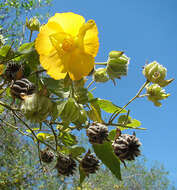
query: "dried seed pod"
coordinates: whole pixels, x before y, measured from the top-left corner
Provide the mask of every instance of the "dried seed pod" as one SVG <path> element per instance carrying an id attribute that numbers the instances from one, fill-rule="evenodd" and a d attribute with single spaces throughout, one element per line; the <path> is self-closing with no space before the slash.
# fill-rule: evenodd
<path id="1" fill-rule="evenodd" d="M 57 169 L 58 173 L 58 174 L 62 175 L 67 176 L 73 175 L 76 168 L 76 163 L 72 158 L 61 155 L 59 155 L 57 161 L 55 168 Z"/>
<path id="2" fill-rule="evenodd" d="M 11 95 L 16 98 L 22 99 L 21 95 L 23 94 L 26 95 L 30 95 L 34 93 L 35 89 L 35 85 L 31 83 L 28 79 L 24 78 L 23 78 L 19 80 L 16 80 L 16 81 L 12 83 L 10 90 L 11 91 Z"/>
<path id="3" fill-rule="evenodd" d="M 51 163 L 53 161 L 54 157 L 54 153 L 47 148 L 45 149 L 40 152 L 41 160 L 46 163 Z"/>
<path id="4" fill-rule="evenodd" d="M 96 173 L 96 172 L 99 168 L 100 164 L 99 166 L 99 160 L 92 154 L 91 154 L 90 150 L 89 150 L 84 157 L 81 162 L 81 166 L 87 175 L 89 175 L 91 173 Z"/>
<path id="5" fill-rule="evenodd" d="M 108 128 L 104 125 L 100 123 L 92 123 L 94 124 L 90 125 L 86 132 L 89 139 L 90 143 L 93 143 L 102 144 L 105 139 L 106 141 L 108 134 Z"/>
<path id="6" fill-rule="evenodd" d="M 135 135 L 136 134 L 131 135 L 127 134 L 121 134 L 113 143 L 112 145 L 115 153 L 120 159 L 121 161 L 128 160 L 130 161 L 136 159 L 134 158 L 140 155 L 140 151 L 139 148 L 141 145 L 141 144 L 139 140 Z"/>
<path id="7" fill-rule="evenodd" d="M 22 65 L 16 63 L 11 61 L 12 62 L 9 62 L 5 70 L 4 76 L 5 78 L 6 79 L 10 81 L 15 80 L 21 79 L 23 76 L 23 69 Z"/>

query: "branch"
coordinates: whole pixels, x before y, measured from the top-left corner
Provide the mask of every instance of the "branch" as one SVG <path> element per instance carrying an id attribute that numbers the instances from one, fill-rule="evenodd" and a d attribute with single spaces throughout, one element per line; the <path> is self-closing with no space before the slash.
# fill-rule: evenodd
<path id="1" fill-rule="evenodd" d="M 111 124 L 116 117 L 124 110 L 127 106 L 137 98 L 138 98 L 140 94 L 145 87 L 149 82 L 150 81 L 146 81 L 141 87 L 136 95 L 125 105 L 118 111 L 114 112 L 111 116 L 108 123 L 110 123 Z"/>

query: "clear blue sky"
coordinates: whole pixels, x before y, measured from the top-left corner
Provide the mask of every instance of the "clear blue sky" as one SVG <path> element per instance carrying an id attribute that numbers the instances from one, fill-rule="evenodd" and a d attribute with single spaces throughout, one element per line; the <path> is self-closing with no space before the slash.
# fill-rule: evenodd
<path id="1" fill-rule="evenodd" d="M 166 100 L 162 102 L 162 108 L 155 107 L 152 102 L 147 101 L 147 98 L 139 99 L 132 103 L 129 107 L 131 111 L 131 116 L 141 121 L 143 127 L 147 128 L 147 131 L 135 131 L 143 144 L 142 152 L 147 158 L 150 164 L 154 159 L 164 164 L 165 168 L 170 172 L 170 177 L 173 181 L 177 181 L 177 113 L 176 109 L 177 101 L 177 85 L 176 87 L 177 76 L 177 0 L 109 0 L 105 1 L 95 0 L 54 0 L 51 14 L 54 15 L 55 12 L 69 12 L 71 11 L 83 15 L 87 20 L 94 19 L 97 24 L 99 32 L 100 46 L 96 61 L 106 61 L 109 51 L 114 50 L 122 50 L 131 58 L 128 75 L 117 82 L 117 86 L 115 88 L 110 81 L 106 85 L 100 84 L 95 92 L 96 96 L 114 101 L 118 105 L 122 106 L 135 95 L 140 86 L 144 83 L 145 79 L 142 73 L 142 67 L 145 63 L 146 60 L 151 61 L 155 60 L 157 61 L 168 69 L 167 78 L 175 78 L 176 80 L 166 88 L 166 92 L 171 93 L 171 96 Z"/>

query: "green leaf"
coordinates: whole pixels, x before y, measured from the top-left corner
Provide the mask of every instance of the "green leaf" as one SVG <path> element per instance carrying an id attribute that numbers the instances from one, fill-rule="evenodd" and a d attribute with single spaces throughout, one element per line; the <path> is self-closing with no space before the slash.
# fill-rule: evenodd
<path id="1" fill-rule="evenodd" d="M 77 145 L 73 145 L 75 146 L 72 146 L 70 150 L 69 149 L 71 156 L 75 158 L 79 156 L 85 152 L 85 149 L 84 148 Z"/>
<path id="2" fill-rule="evenodd" d="M 76 144 L 77 144 L 76 136 L 73 135 L 68 133 L 61 132 L 59 136 L 59 137 L 64 145 L 68 146 L 72 146 Z"/>
<path id="3" fill-rule="evenodd" d="M 94 144 L 92 145 L 95 152 L 98 158 L 104 163 L 117 178 L 117 179 L 121 180 L 120 163 L 120 162 L 117 156 L 114 154 L 112 146 L 110 142 L 106 142 L 103 144 Z"/>
<path id="4" fill-rule="evenodd" d="M 64 81 L 62 80 L 55 80 L 51 78 L 46 78 L 48 77 L 44 78 L 43 77 L 43 81 L 45 85 L 49 91 L 55 94 L 60 98 L 68 98 L 69 94 L 69 89 L 64 87 Z"/>
<path id="5" fill-rule="evenodd" d="M 52 135 L 47 133 L 43 133 L 41 132 L 36 135 L 36 136 L 40 141 L 44 141 L 54 136 Z"/>
<path id="6" fill-rule="evenodd" d="M 9 59 L 13 58 L 14 54 L 14 53 L 10 45 L 4 45 L 6 46 L 2 46 L 0 49 L 0 56 L 3 61 L 4 58 Z"/>
<path id="7" fill-rule="evenodd" d="M 82 184 L 86 176 L 86 175 L 82 167 L 80 166 L 82 165 L 79 165 L 79 169 L 80 177 L 80 186 Z"/>
<path id="8" fill-rule="evenodd" d="M 141 126 L 141 122 L 135 119 L 132 119 L 129 115 L 127 119 L 127 115 L 121 115 L 118 120 L 118 124 L 121 124 L 127 126 L 127 127 L 121 127 L 120 125 L 119 129 L 122 130 L 128 129 L 128 127 L 130 127 L 135 129 Z M 138 128 L 141 129 L 146 129 L 144 128 Z"/>
<path id="9" fill-rule="evenodd" d="M 113 141 L 115 137 L 116 133 L 116 129 L 114 129 L 110 131 L 108 137 L 108 139 Z"/>
<path id="10" fill-rule="evenodd" d="M 55 121 L 57 119 L 58 115 L 58 110 L 57 105 L 54 101 L 53 103 L 51 115 L 53 121 Z"/>
<path id="11" fill-rule="evenodd" d="M 68 101 L 60 101 L 62 102 L 57 102 L 57 106 L 58 114 L 59 116 L 61 114 L 67 102 Z"/>
<path id="12" fill-rule="evenodd" d="M 99 104 L 97 102 L 97 98 L 94 98 L 93 94 L 90 92 L 88 92 L 88 96 L 90 104 L 91 110 L 87 112 L 88 115 L 91 120 L 99 122 L 102 122 L 101 111 Z"/>
<path id="13" fill-rule="evenodd" d="M 133 119 L 132 118 L 131 123 L 127 124 L 127 126 L 134 127 L 135 128 L 139 128 L 137 127 L 141 126 L 141 122 L 139 120 Z"/>
<path id="14" fill-rule="evenodd" d="M 0 106 L 0 113 L 3 113 L 4 109 L 4 108 L 1 104 Z"/>
<path id="15" fill-rule="evenodd" d="M 39 131 L 41 129 L 37 128 L 30 128 L 34 131 Z M 31 130 L 27 129 L 26 132 L 31 133 Z"/>
<path id="16" fill-rule="evenodd" d="M 120 112 L 119 111 L 120 110 L 121 110 L 121 107 L 118 106 L 112 103 L 111 101 L 102 99 L 98 99 L 97 102 L 101 109 L 108 113 Z M 128 112 L 124 109 L 123 111 L 122 109 L 121 113 L 124 113 Z"/>
<path id="17" fill-rule="evenodd" d="M 18 52 L 21 54 L 28 54 L 34 51 L 35 50 L 34 47 L 34 42 L 29 42 L 31 43 L 26 43 L 21 45 L 18 49 Z"/>

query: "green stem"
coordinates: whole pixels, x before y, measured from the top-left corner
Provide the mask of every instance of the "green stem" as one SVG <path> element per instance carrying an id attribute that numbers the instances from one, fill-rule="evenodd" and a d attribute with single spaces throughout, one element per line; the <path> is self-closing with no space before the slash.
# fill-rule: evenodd
<path id="1" fill-rule="evenodd" d="M 111 123 L 107 122 L 109 123 L 103 123 L 104 125 L 109 126 L 121 127 L 126 128 L 133 129 L 146 130 L 146 128 L 138 128 L 137 126 L 137 128 L 129 126 L 124 125 L 126 124 L 116 123 Z"/>
<path id="2" fill-rule="evenodd" d="M 31 29 L 30 32 L 29 42 L 31 42 L 33 31 Z"/>
<path id="3" fill-rule="evenodd" d="M 92 80 L 87 87 L 87 89 L 96 81 Z"/>
<path id="4" fill-rule="evenodd" d="M 117 112 L 117 111 L 112 114 L 110 118 L 108 123 L 111 124 L 116 117 L 124 110 L 127 106 L 137 98 L 138 98 L 140 94 L 145 87 L 149 82 L 150 81 L 146 81 L 141 87 L 136 95 L 125 105 Z"/>
<path id="5" fill-rule="evenodd" d="M 95 62 L 95 65 L 107 65 L 107 62 Z"/>

